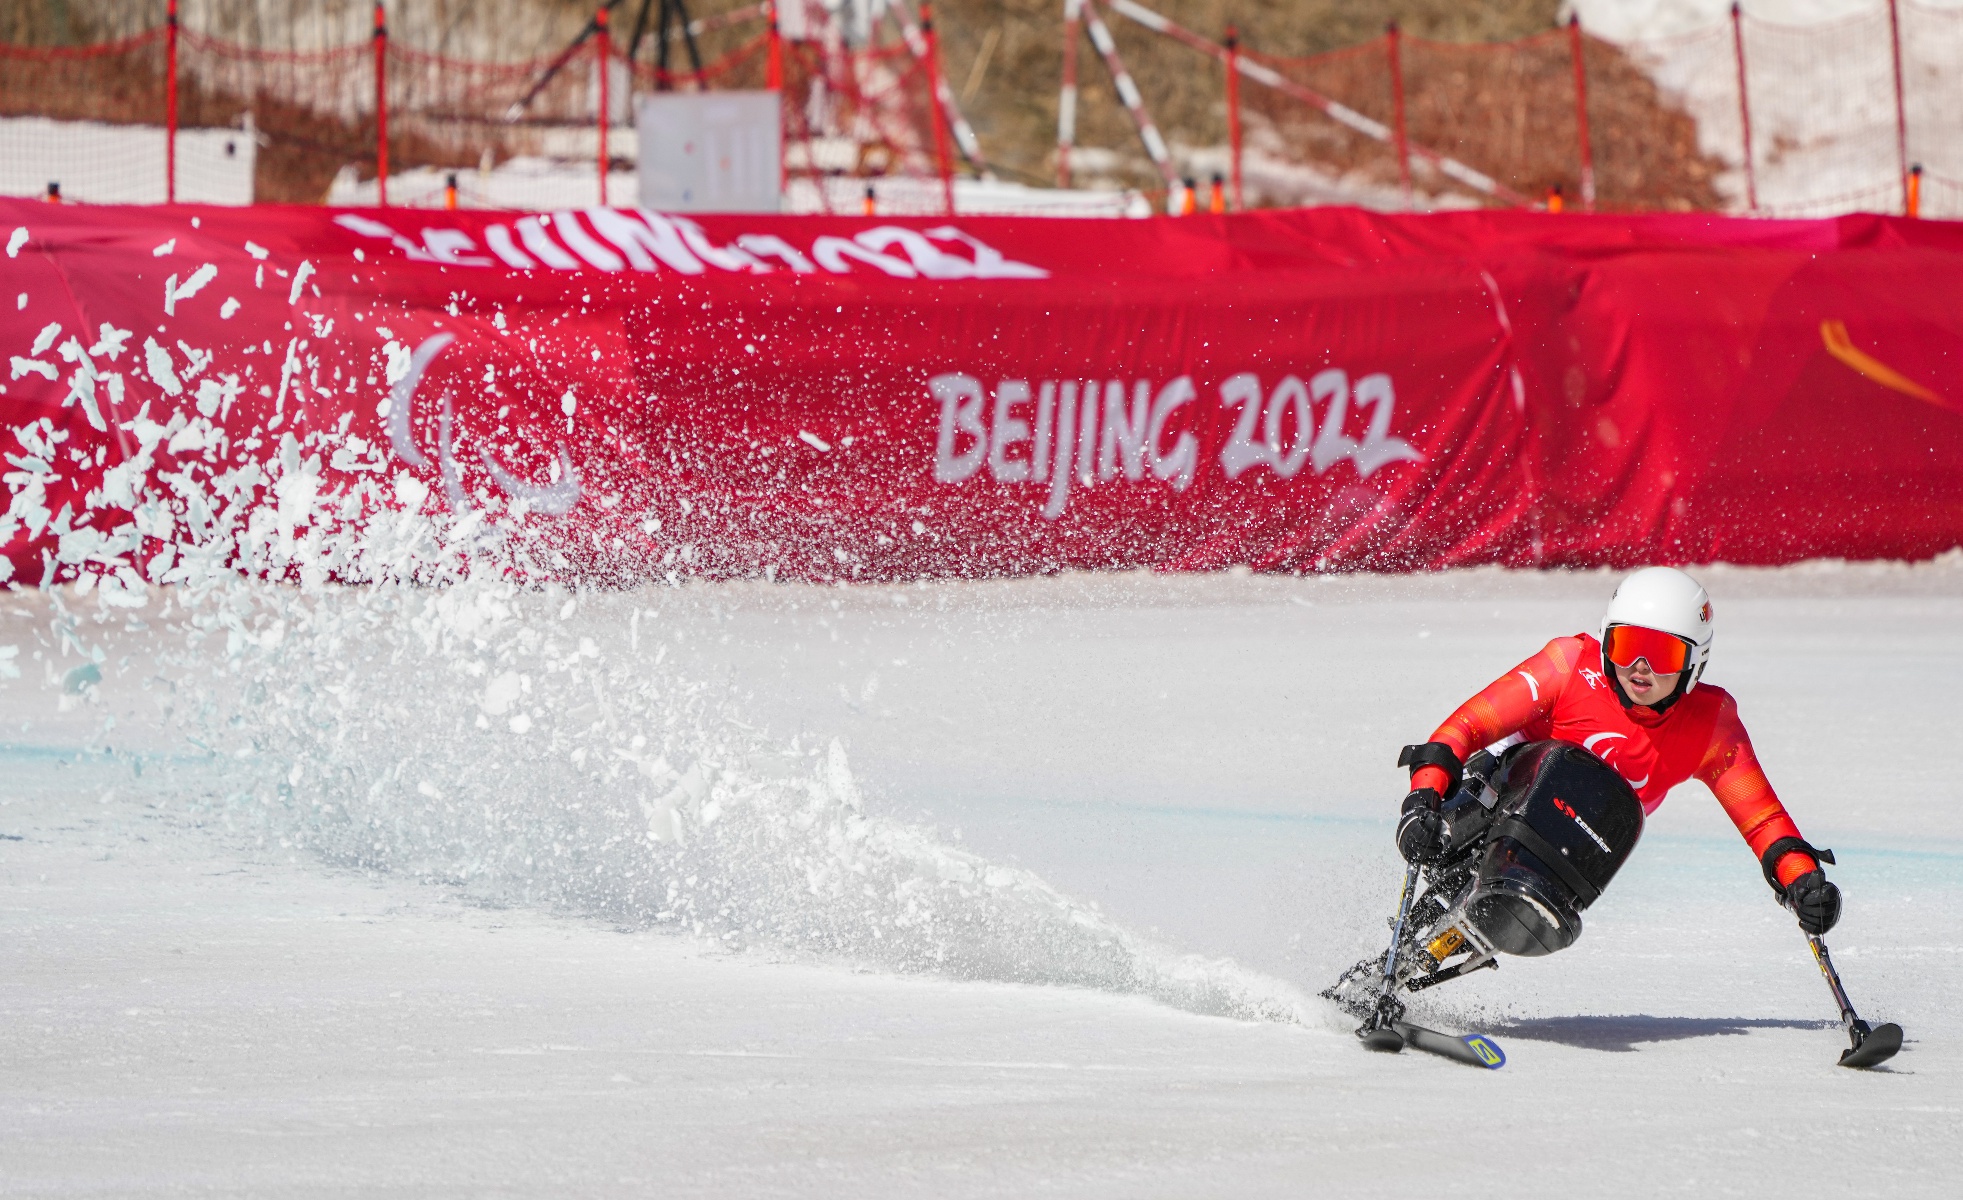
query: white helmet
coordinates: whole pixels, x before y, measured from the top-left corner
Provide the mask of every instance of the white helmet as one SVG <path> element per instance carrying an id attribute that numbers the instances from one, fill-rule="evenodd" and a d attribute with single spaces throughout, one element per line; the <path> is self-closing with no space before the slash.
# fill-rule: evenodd
<path id="1" fill-rule="evenodd" d="M 1678 694 L 1687 694 L 1695 685 L 1708 662 L 1714 631 L 1711 602 L 1705 589 L 1683 571 L 1667 567 L 1649 567 L 1626 576 L 1613 595 L 1602 622 L 1601 635 L 1604 640 L 1611 626 L 1630 625 L 1661 631 L 1683 639 L 1690 647 L 1685 667 L 1686 677 Z"/>

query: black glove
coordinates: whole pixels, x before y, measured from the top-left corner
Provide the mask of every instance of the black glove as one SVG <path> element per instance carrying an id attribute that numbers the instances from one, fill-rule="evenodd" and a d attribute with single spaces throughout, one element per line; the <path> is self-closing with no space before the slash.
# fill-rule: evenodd
<path id="1" fill-rule="evenodd" d="M 1794 880 L 1785 890 L 1784 905 L 1795 914 L 1803 931 L 1814 936 L 1826 934 L 1837 922 L 1841 907 L 1841 896 L 1838 887 L 1826 878 L 1823 871 L 1816 866 L 1814 870 Z"/>
<path id="2" fill-rule="evenodd" d="M 1439 811 L 1441 800 L 1437 793 L 1427 788 L 1420 788 L 1409 793 L 1404 801 L 1396 833 L 1398 851 L 1407 862 L 1421 865 L 1435 860 L 1443 851 L 1445 842 L 1445 826 Z"/>

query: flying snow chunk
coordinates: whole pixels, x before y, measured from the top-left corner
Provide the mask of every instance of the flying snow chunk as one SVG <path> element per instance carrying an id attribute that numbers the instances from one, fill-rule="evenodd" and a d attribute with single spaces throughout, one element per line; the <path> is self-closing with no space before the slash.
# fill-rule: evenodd
<path id="1" fill-rule="evenodd" d="M 221 319 L 231 319 L 241 307 L 241 303 L 232 297 L 227 297 L 221 306 L 220 311 Z"/>
<path id="2" fill-rule="evenodd" d="M 174 252 L 176 244 L 176 238 L 171 238 L 152 249 L 153 257 L 164 257 Z"/>
<path id="3" fill-rule="evenodd" d="M 64 674 L 61 684 L 62 691 L 65 695 L 78 696 L 99 684 L 102 679 L 102 673 L 96 664 L 92 662 L 79 665 Z"/>
<path id="4" fill-rule="evenodd" d="M 244 248 L 255 260 L 265 260 L 268 256 L 268 250 L 248 240 L 244 244 Z"/>
<path id="5" fill-rule="evenodd" d="M 821 452 L 829 452 L 831 445 L 815 434 L 808 431 L 800 430 L 797 436 L 802 441 Z"/>
<path id="6" fill-rule="evenodd" d="M 10 258 L 17 257 L 19 250 L 29 240 L 29 233 L 25 227 L 17 227 L 10 236 L 7 246 L 7 253 Z"/>
<path id="7" fill-rule="evenodd" d="M 91 356 L 100 357 L 105 355 L 114 361 L 120 358 L 133 331 L 116 329 L 113 325 L 105 322 L 99 324 L 98 341 L 87 350 Z"/>
<path id="8" fill-rule="evenodd" d="M 152 380 L 170 396 L 182 395 L 183 387 L 177 376 L 167 350 L 156 342 L 154 338 L 145 338 L 145 367 Z"/>
<path id="9" fill-rule="evenodd" d="M 217 275 L 217 269 L 214 264 L 207 263 L 200 266 L 181 286 L 177 282 L 177 276 L 171 275 L 166 282 L 164 307 L 166 314 L 174 316 L 174 308 L 177 301 L 189 298 L 204 288 Z"/>

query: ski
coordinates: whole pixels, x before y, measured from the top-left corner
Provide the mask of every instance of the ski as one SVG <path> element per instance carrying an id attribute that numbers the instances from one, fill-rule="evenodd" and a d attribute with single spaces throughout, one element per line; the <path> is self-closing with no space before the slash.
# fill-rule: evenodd
<path id="1" fill-rule="evenodd" d="M 1407 1046 L 1470 1065 L 1495 1070 L 1505 1066 L 1506 1057 L 1498 1044 L 1484 1035 L 1475 1034 L 1458 1037 L 1401 1021 L 1393 1026 Z"/>
<path id="2" fill-rule="evenodd" d="M 1838 1065 L 1858 1069 L 1871 1068 L 1892 1058 L 1901 1048 L 1904 1033 L 1899 1025 L 1891 1022 L 1869 1029 L 1865 1034 L 1855 1033 L 1859 1038 L 1858 1044 L 1841 1053 Z"/>
<path id="3" fill-rule="evenodd" d="M 1380 1026 L 1367 1026 L 1358 1030 L 1358 1035 L 1368 1049 L 1391 1053 L 1410 1047 L 1470 1065 L 1497 1070 L 1506 1064 L 1505 1054 L 1496 1042 L 1484 1035 L 1477 1034 L 1458 1037 L 1400 1020 Z"/>

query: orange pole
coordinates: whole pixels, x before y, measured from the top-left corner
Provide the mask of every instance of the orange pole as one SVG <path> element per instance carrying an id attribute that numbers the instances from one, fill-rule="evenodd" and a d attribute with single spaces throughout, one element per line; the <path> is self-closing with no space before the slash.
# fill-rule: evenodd
<path id="1" fill-rule="evenodd" d="M 600 207 L 606 207 L 608 202 L 607 192 L 609 163 L 608 139 L 610 115 L 610 44 L 609 11 L 604 6 L 595 13 L 596 33 L 596 60 L 598 72 L 598 198 Z"/>
<path id="2" fill-rule="evenodd" d="M 1919 218 L 1923 168 L 1921 164 L 1914 164 L 1910 169 L 1907 180 L 1906 215 L 1911 218 Z"/>
<path id="3" fill-rule="evenodd" d="M 374 32 L 373 37 L 377 116 L 377 162 L 378 204 L 385 207 L 388 203 L 387 194 L 388 163 L 386 72 L 387 39 L 385 5 L 378 0 L 374 8 Z"/>
<path id="4" fill-rule="evenodd" d="M 938 103 L 939 89 L 938 41 L 934 26 L 931 4 L 922 3 L 921 28 L 927 43 L 926 68 L 928 76 L 927 84 L 930 109 L 929 119 L 933 129 L 938 170 L 943 184 L 944 202 L 947 215 L 955 216 L 955 204 L 952 171 L 946 133 Z"/>
<path id="5" fill-rule="evenodd" d="M 1242 132 L 1239 96 L 1239 65 L 1238 34 L 1235 26 L 1229 25 L 1226 32 L 1227 71 L 1226 82 L 1227 108 L 1230 149 L 1230 167 L 1233 207 L 1235 211 L 1243 211 L 1242 164 Z"/>
<path id="6" fill-rule="evenodd" d="M 166 149 L 167 203 L 174 204 L 176 200 L 176 139 L 178 123 L 178 39 L 179 29 L 178 0 L 169 0 L 167 22 L 167 52 L 166 113 L 167 136 Z"/>

